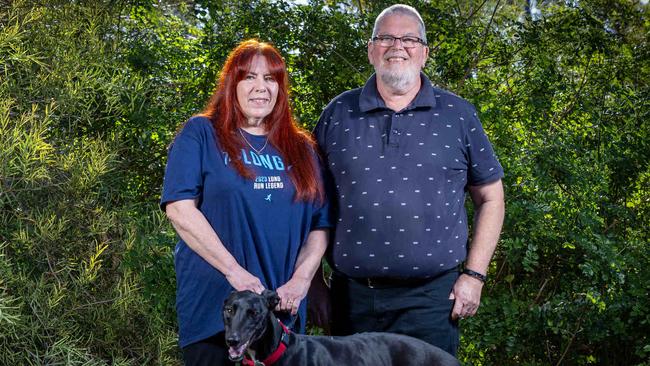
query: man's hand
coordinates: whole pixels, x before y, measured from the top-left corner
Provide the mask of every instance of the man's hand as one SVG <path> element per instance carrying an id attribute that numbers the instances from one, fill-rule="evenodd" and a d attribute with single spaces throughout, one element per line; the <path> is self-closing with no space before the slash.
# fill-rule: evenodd
<path id="1" fill-rule="evenodd" d="M 475 315 L 479 307 L 483 282 L 476 278 L 463 274 L 461 274 L 457 280 L 448 299 L 455 300 L 451 315 L 453 320 L 461 319 L 473 316 Z"/>
<path id="2" fill-rule="evenodd" d="M 309 289 L 309 281 L 301 278 L 297 278 L 294 276 L 286 283 L 277 289 L 277 293 L 280 298 L 280 303 L 276 306 L 276 310 L 289 312 L 293 315 L 296 315 L 301 302 L 306 296 Z"/>

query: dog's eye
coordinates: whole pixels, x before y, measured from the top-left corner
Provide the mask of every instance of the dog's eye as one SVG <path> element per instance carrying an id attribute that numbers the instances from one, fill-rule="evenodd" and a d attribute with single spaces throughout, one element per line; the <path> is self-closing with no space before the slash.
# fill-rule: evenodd
<path id="1" fill-rule="evenodd" d="M 224 309 L 226 313 L 226 314 L 231 315 L 233 313 L 233 309 L 230 307 L 228 307 Z"/>
<path id="2" fill-rule="evenodd" d="M 258 316 L 260 312 L 257 310 L 253 309 L 249 309 L 248 312 L 249 315 L 255 317 L 257 317 Z"/>

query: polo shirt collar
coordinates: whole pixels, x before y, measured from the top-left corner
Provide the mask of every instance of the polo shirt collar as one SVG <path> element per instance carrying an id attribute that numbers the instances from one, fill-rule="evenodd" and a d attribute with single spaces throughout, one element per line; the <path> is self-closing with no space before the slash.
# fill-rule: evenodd
<path id="1" fill-rule="evenodd" d="M 375 109 L 388 109 L 377 89 L 376 74 L 373 73 L 362 89 L 359 100 L 359 106 L 361 111 L 365 113 Z M 420 72 L 421 82 L 421 87 L 413 101 L 404 109 L 407 110 L 423 107 L 424 108 L 430 108 L 435 107 L 436 103 L 435 96 L 433 90 L 432 83 L 424 73 Z"/>

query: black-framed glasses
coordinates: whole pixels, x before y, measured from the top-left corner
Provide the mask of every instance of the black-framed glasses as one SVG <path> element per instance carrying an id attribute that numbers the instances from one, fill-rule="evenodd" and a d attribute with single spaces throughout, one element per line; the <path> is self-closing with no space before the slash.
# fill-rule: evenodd
<path id="1" fill-rule="evenodd" d="M 397 37 L 389 35 L 378 35 L 380 36 L 373 37 L 372 41 L 383 47 L 392 47 L 396 40 L 400 40 L 401 43 L 404 48 L 413 48 L 422 45 L 426 46 L 426 44 L 423 40 L 418 37 L 413 36 L 409 36 Z"/>

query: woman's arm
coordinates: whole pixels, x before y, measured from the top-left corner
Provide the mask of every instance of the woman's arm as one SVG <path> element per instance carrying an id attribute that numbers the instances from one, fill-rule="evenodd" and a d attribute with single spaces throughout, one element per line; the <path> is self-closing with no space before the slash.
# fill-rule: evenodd
<path id="1" fill-rule="evenodd" d="M 224 275 L 233 288 L 238 291 L 249 290 L 260 293 L 265 289 L 259 279 L 240 266 L 232 255 L 225 247 L 216 233 L 203 214 L 197 208 L 197 199 L 187 199 L 167 203 L 165 210 L 167 216 L 178 234 L 190 248 Z"/>
<path id="2" fill-rule="evenodd" d="M 309 234 L 306 242 L 300 250 L 297 260 L 294 273 L 289 281 L 285 284 L 277 289 L 277 292 L 280 297 L 281 301 L 278 307 L 279 310 L 290 311 L 294 316 L 297 312 L 301 301 L 306 297 L 311 281 L 320 265 L 323 256 L 328 244 L 329 229 L 325 228 L 312 230 Z"/>

